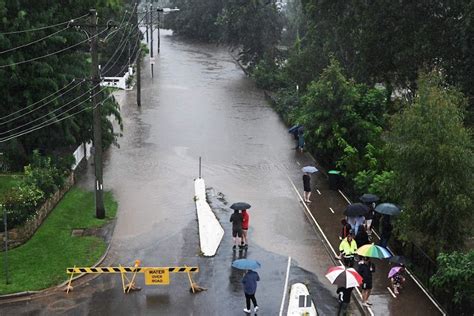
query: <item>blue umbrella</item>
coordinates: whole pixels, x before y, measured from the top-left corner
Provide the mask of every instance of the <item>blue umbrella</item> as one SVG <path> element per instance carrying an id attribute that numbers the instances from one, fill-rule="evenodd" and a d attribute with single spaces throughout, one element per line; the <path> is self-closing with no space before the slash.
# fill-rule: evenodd
<path id="1" fill-rule="evenodd" d="M 387 215 L 394 216 L 398 215 L 401 213 L 401 209 L 397 205 L 390 203 L 382 203 L 378 205 L 377 205 L 375 209 L 376 212 Z"/>
<path id="2" fill-rule="evenodd" d="M 239 260 L 235 260 L 232 264 L 232 267 L 242 270 L 253 270 L 257 269 L 261 267 L 261 265 L 258 261 L 250 259 L 237 259 Z"/>
<path id="3" fill-rule="evenodd" d="M 318 172 L 318 169 L 313 166 L 306 166 L 302 168 L 302 171 L 306 173 L 313 173 Z"/>

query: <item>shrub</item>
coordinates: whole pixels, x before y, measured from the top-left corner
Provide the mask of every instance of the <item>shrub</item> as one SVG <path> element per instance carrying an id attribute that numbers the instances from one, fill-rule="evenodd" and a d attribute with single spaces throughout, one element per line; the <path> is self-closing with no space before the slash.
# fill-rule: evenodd
<path id="1" fill-rule="evenodd" d="M 35 215 L 38 206 L 44 199 L 44 194 L 37 186 L 30 184 L 23 183 L 19 186 L 8 191 L 4 196 L 3 204 L 7 212 L 9 229 L 13 228 L 22 224 L 27 220 Z M 4 227 L 1 224 L 0 231 L 3 231 Z"/>
<path id="2" fill-rule="evenodd" d="M 45 193 L 45 197 L 49 197 L 57 191 L 64 183 L 64 177 L 60 170 L 53 165 L 50 157 L 45 157 L 40 155 L 38 151 L 34 151 L 31 164 L 25 167 L 25 183 L 29 185 L 33 185 Z"/>

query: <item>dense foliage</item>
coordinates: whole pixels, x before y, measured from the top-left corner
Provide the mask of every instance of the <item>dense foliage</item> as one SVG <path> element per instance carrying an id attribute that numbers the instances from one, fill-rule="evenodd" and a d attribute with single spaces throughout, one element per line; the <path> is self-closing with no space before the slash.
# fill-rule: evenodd
<path id="1" fill-rule="evenodd" d="M 239 55 L 241 62 L 252 68 L 261 60 L 265 58 L 274 61 L 278 54 L 276 48 L 281 36 L 282 24 L 282 17 L 272 1 L 250 0 L 229 0 L 221 1 L 213 0 L 203 1 L 175 0 L 171 4 L 180 8 L 179 14 L 169 15 L 167 19 L 167 26 L 171 28 L 178 34 L 197 39 L 222 42 L 240 48 Z"/>
<path id="2" fill-rule="evenodd" d="M 8 1 L 0 0 L 0 93 L 4 99 L 0 107 L 0 144 L 4 162 L 12 169 L 20 170 L 29 160 L 30 155 L 34 149 L 50 152 L 59 148 L 78 144 L 92 139 L 92 111 L 90 107 L 89 92 L 90 83 L 85 79 L 90 78 L 90 49 L 85 32 L 72 24 L 62 24 L 73 18 L 86 16 L 73 22 L 82 25 L 89 23 L 88 13 L 90 8 L 96 8 L 102 25 L 111 17 L 119 16 L 122 5 L 121 0 L 77 1 L 64 0 L 58 1 Z M 103 121 L 104 145 L 112 144 L 117 135 L 105 118 L 110 115 L 120 118 L 115 102 L 110 99 L 103 106 Z M 53 123 L 47 127 L 35 129 L 46 123 Z M 18 31 L 38 28 L 39 30 L 27 32 Z M 51 28 L 43 28 L 55 24 L 61 24 Z M 24 131 L 32 131 L 31 133 L 23 135 Z M 102 92 L 102 98 L 106 97 L 106 92 Z M 100 26 L 99 33 L 106 27 Z M 46 55 L 51 55 L 45 58 L 38 58 Z M 63 50 L 74 45 L 71 49 Z"/>
<path id="3" fill-rule="evenodd" d="M 465 238 L 471 233 L 474 203 L 474 144 L 468 130 L 463 125 L 463 113 L 461 109 L 465 101 L 461 94 L 452 88 L 444 86 L 438 75 L 423 75 L 418 83 L 418 94 L 412 105 L 393 118 L 393 129 L 389 136 L 390 164 L 395 174 L 395 184 L 396 197 L 404 208 L 399 227 L 402 237 L 412 240 L 416 240 L 435 253 L 462 248 Z"/>
<path id="4" fill-rule="evenodd" d="M 435 275 L 430 279 L 432 283 L 441 296 L 447 299 L 451 299 L 453 303 L 452 308 L 449 312 L 455 315 L 470 315 L 474 307 L 474 282 L 471 281 L 474 279 L 474 251 L 470 251 L 464 254 L 459 252 L 454 252 L 449 254 L 445 253 L 441 253 L 437 258 L 438 264 L 438 270 Z"/>

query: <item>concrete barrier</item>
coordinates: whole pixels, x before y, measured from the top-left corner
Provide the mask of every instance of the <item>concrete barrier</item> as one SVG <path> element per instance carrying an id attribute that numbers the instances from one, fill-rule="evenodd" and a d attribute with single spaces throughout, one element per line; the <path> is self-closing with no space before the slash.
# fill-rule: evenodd
<path id="1" fill-rule="evenodd" d="M 202 254 L 205 256 L 214 256 L 216 253 L 224 234 L 224 230 L 215 216 L 206 200 L 205 187 L 204 179 L 200 178 L 195 180 L 195 196 L 194 196 L 196 207 L 199 229 L 200 246 Z"/>

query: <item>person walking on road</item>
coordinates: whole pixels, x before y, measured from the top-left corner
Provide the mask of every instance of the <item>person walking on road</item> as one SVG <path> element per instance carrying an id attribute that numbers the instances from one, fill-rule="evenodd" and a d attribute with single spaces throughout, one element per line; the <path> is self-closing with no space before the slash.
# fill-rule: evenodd
<path id="1" fill-rule="evenodd" d="M 347 309 L 350 303 L 351 297 L 351 295 L 353 288 L 339 287 L 336 292 L 338 296 L 339 306 L 337 316 L 346 316 L 347 314 Z"/>
<path id="2" fill-rule="evenodd" d="M 381 246 L 385 248 L 388 246 L 388 243 L 392 233 L 393 227 L 391 223 L 390 216 L 386 215 L 385 214 L 382 218 L 381 223 L 381 227 L 380 246 Z"/>
<path id="3" fill-rule="evenodd" d="M 335 257 L 340 260 L 342 259 L 345 265 L 349 267 L 352 267 L 354 262 L 354 256 L 358 247 L 356 242 L 353 238 L 353 232 L 351 231 L 349 235 L 341 241 L 339 248 L 340 252 L 340 256 Z"/>
<path id="4" fill-rule="evenodd" d="M 350 225 L 345 218 L 342 218 L 341 221 L 342 228 L 341 229 L 340 240 L 342 240 L 347 237 L 350 233 L 351 227 Z"/>
<path id="5" fill-rule="evenodd" d="M 232 222 L 232 234 L 234 246 L 233 244 L 233 250 L 234 250 L 240 245 L 240 241 L 242 237 L 242 227 L 243 217 L 241 213 L 240 214 L 238 210 L 234 210 L 234 213 L 232 214 L 230 218 L 230 222 Z"/>
<path id="6" fill-rule="evenodd" d="M 298 147 L 301 153 L 302 151 L 303 153 L 305 143 L 304 136 L 304 128 L 301 126 L 298 130 Z"/>
<path id="7" fill-rule="evenodd" d="M 370 238 L 371 238 L 372 230 L 372 224 L 375 214 L 375 203 L 371 203 L 369 206 L 369 211 L 365 216 L 365 225 L 366 231 L 369 237 Z"/>
<path id="8" fill-rule="evenodd" d="M 304 196 L 304 200 L 306 203 L 310 203 L 311 202 L 310 198 L 311 194 L 311 178 L 309 173 L 305 172 L 303 175 L 302 180 L 303 178 Z"/>
<path id="9" fill-rule="evenodd" d="M 244 312 L 247 313 L 251 313 L 251 302 L 253 303 L 254 307 L 254 311 L 256 314 L 259 309 L 255 295 L 257 288 L 257 282 L 260 281 L 260 277 L 259 277 L 258 273 L 252 270 L 248 270 L 246 274 L 244 276 L 242 280 L 242 281 L 244 288 L 244 292 L 246 300 L 246 308 L 244 308 Z"/>
<path id="10" fill-rule="evenodd" d="M 368 234 L 366 231 L 364 226 L 360 226 L 358 233 L 354 238 L 356 242 L 358 247 L 360 247 L 362 246 L 370 243 Z"/>
<path id="11" fill-rule="evenodd" d="M 248 247 L 248 237 L 247 237 L 249 225 L 249 215 L 247 211 L 248 210 L 243 209 L 241 214 L 242 214 L 243 221 L 242 222 L 242 237 L 241 248 L 247 249 Z"/>
<path id="12" fill-rule="evenodd" d="M 362 295 L 363 305 L 369 307 L 373 304 L 368 301 L 368 300 L 371 293 L 372 285 L 372 273 L 374 270 L 374 266 L 370 262 L 368 257 L 361 257 L 363 258 L 359 261 L 358 266 L 357 272 L 361 275 L 363 279 L 361 287 L 362 291 Z"/>
<path id="13" fill-rule="evenodd" d="M 364 216 L 348 216 L 347 218 L 347 222 L 350 224 L 355 236 L 358 234 L 358 231 L 361 225 L 363 225 L 363 224 L 365 220 Z"/>

